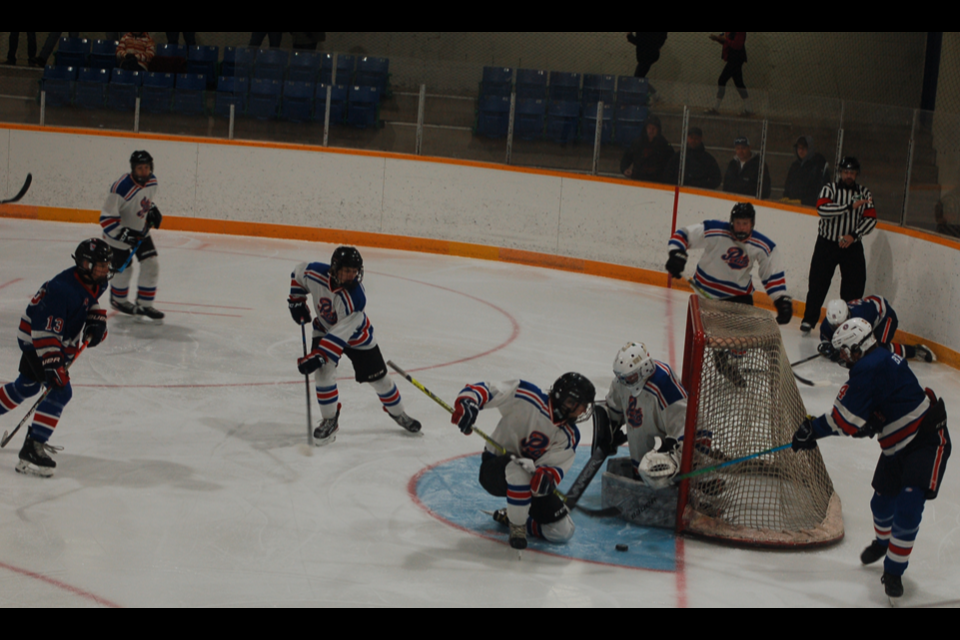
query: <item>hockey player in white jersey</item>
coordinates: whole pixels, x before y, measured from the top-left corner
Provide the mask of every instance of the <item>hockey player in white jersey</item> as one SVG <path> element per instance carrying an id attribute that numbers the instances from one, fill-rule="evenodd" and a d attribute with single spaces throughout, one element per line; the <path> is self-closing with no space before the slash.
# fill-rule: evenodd
<path id="1" fill-rule="evenodd" d="M 507 498 L 507 508 L 497 512 L 494 517 L 498 523 L 510 527 L 510 546 L 518 550 L 526 549 L 528 535 L 557 544 L 567 543 L 575 534 L 575 526 L 567 508 L 555 491 L 572 466 L 580 439 L 578 424 L 592 415 L 596 389 L 588 379 L 577 373 L 567 373 L 560 377 L 546 394 L 534 384 L 521 380 L 500 383 L 484 382 L 467 385 L 458 395 L 452 421 L 466 435 L 471 435 L 481 409 L 497 408 L 502 416 L 491 437 L 507 454 L 488 444 L 483 454 L 479 482 L 493 496 Z"/>
<path id="2" fill-rule="evenodd" d="M 616 355 L 613 366 L 615 376 L 603 405 L 598 405 L 594 414 L 594 448 L 602 447 L 608 455 L 615 455 L 617 446 L 624 441 L 620 430 L 625 427 L 635 477 L 651 488 L 660 488 L 679 472 L 682 442 L 684 434 L 687 405 L 687 394 L 669 365 L 653 359 L 644 344 L 632 342 L 626 344 Z"/>
<path id="3" fill-rule="evenodd" d="M 113 250 L 113 269 L 116 273 L 111 284 L 110 306 L 124 314 L 140 316 L 157 321 L 164 319 L 164 314 L 154 307 L 159 279 L 159 267 L 158 254 L 150 233 L 151 229 L 160 229 L 162 217 L 154 202 L 158 189 L 158 183 L 154 171 L 153 157 L 147 152 L 142 150 L 133 152 L 130 159 L 130 171 L 113 184 L 101 211 L 100 224 L 103 230 L 103 239 Z M 132 261 L 128 262 L 132 251 L 140 264 L 140 272 L 137 284 L 136 303 L 128 301 L 133 274 Z"/>
<path id="4" fill-rule="evenodd" d="M 410 433 L 420 433 L 421 423 L 406 415 L 399 391 L 387 374 L 387 368 L 374 335 L 374 328 L 365 312 L 366 296 L 363 284 L 363 259 L 355 247 L 340 246 L 334 252 L 329 265 L 322 263 L 302 263 L 293 271 L 288 306 L 293 320 L 302 326 L 312 321 L 313 331 L 312 352 L 298 360 L 298 368 L 304 376 L 316 372 L 316 391 L 322 418 L 314 433 L 316 447 L 332 444 L 336 438 L 341 407 L 336 377 L 339 360 L 346 355 L 354 366 L 357 383 L 369 383 L 377 393 L 384 410 L 397 424 Z M 312 319 L 307 296 L 312 296 L 316 318 Z"/>

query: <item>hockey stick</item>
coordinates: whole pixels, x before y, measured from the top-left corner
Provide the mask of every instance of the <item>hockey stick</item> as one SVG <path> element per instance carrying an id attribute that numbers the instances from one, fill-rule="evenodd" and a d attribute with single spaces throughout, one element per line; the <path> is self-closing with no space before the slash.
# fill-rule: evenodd
<path id="1" fill-rule="evenodd" d="M 312 405 L 310 389 L 310 377 L 308 373 L 305 375 L 306 395 L 307 421 L 307 427 L 308 443 L 310 447 L 314 447 L 315 443 L 312 424 Z M 307 352 L 306 331 L 305 332 L 306 323 L 301 324 L 304 359 L 308 356 Z"/>
<path id="2" fill-rule="evenodd" d="M 130 266 L 134 257 L 139 250 L 146 238 L 146 234 L 151 228 L 148 222 L 143 231 L 143 235 L 134 247 L 132 247 L 128 256 L 124 264 L 113 274 L 116 275 L 122 273 Z"/>
<path id="3" fill-rule="evenodd" d="M 815 355 L 791 364 L 791 368 L 793 368 L 806 363 L 817 359 L 821 357 L 821 354 L 818 353 Z"/>
<path id="4" fill-rule="evenodd" d="M 686 279 L 687 283 L 698 293 L 703 297 L 707 299 L 716 299 L 706 291 L 691 277 Z"/>
<path id="5" fill-rule="evenodd" d="M 32 183 L 32 174 L 28 173 L 27 177 L 24 184 L 19 192 L 13 198 L 6 200 L 0 201 L 0 205 L 15 203 L 20 201 L 25 195 L 30 187 Z"/>
<path id="6" fill-rule="evenodd" d="M 5 431 L 3 437 L 0 441 L 0 449 L 5 448 L 10 441 L 27 422 L 51 391 L 53 387 L 47 387 L 39 399 L 27 413 L 26 415 L 16 428 L 10 433 Z M 84 342 L 72 361 L 65 366 L 68 371 L 75 362 L 88 346 L 89 342 Z"/>
<path id="7" fill-rule="evenodd" d="M 672 484 L 678 484 L 684 480 L 700 476 L 749 461 L 760 457 L 766 455 L 783 451 L 792 447 L 792 443 L 772 448 L 764 451 L 707 468 L 701 469 L 677 476 L 671 479 Z"/>

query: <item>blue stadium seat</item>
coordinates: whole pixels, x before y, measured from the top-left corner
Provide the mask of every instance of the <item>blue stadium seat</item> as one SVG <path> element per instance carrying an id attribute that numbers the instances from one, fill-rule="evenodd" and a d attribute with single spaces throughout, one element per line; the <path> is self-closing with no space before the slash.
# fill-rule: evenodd
<path id="1" fill-rule="evenodd" d="M 141 92 L 141 110 L 152 113 L 165 113 L 170 111 L 175 84 L 175 75 L 170 73 L 146 72 L 143 76 L 143 80 Z"/>
<path id="2" fill-rule="evenodd" d="M 292 81 L 316 83 L 319 75 L 322 59 L 322 54 L 310 51 L 295 51 L 290 58 L 286 79 Z"/>
<path id="3" fill-rule="evenodd" d="M 591 143 L 595 140 L 598 117 L 598 104 L 589 104 L 584 106 L 582 115 L 580 136 L 581 140 Z M 605 104 L 603 116 L 603 121 L 601 135 L 601 141 L 604 145 L 608 143 L 613 139 L 614 123 L 614 110 L 612 105 Z"/>
<path id="4" fill-rule="evenodd" d="M 72 103 L 74 87 L 78 74 L 77 68 L 65 66 L 49 66 L 45 67 L 40 89 L 46 93 L 46 106 L 66 106 Z"/>
<path id="5" fill-rule="evenodd" d="M 206 111 L 206 78 L 199 74 L 177 74 L 173 98 L 173 112 L 189 115 L 203 115 Z"/>
<path id="6" fill-rule="evenodd" d="M 553 102 L 579 102 L 580 98 L 580 88 L 581 78 L 580 74 L 575 73 L 557 72 L 550 72 L 549 99 Z"/>
<path id="7" fill-rule="evenodd" d="M 643 132 L 647 118 L 649 114 L 649 109 L 643 106 L 623 105 L 618 105 L 614 112 L 615 120 L 615 140 L 616 144 L 624 148 L 628 148 Z"/>
<path id="8" fill-rule="evenodd" d="M 617 106 L 633 106 L 642 107 L 647 106 L 648 102 L 649 88 L 649 82 L 644 78 L 636 78 L 632 76 L 620 76 L 618 79 L 617 94 Z"/>
<path id="9" fill-rule="evenodd" d="M 348 94 L 348 87 L 344 85 L 331 86 L 330 113 L 330 125 L 343 123 L 345 117 Z M 327 89 L 328 85 L 322 84 L 317 85 L 315 94 L 316 100 L 315 104 L 316 106 L 314 116 L 317 121 L 324 121 L 326 112 L 327 95 Z"/>
<path id="10" fill-rule="evenodd" d="M 603 101 L 607 109 L 612 108 L 614 104 L 615 88 L 616 78 L 612 75 L 585 74 L 583 78 L 583 86 L 581 103 L 585 109 L 588 105 L 596 105 L 599 101 Z"/>
<path id="11" fill-rule="evenodd" d="M 282 91 L 282 82 L 277 80 L 251 79 L 247 113 L 251 116 L 263 120 L 273 119 L 278 116 Z"/>
<path id="12" fill-rule="evenodd" d="M 548 105 L 546 128 L 546 134 L 549 139 L 559 143 L 566 143 L 576 138 L 579 123 L 580 107 L 579 102 L 567 101 L 551 101 Z"/>
<path id="13" fill-rule="evenodd" d="M 105 106 L 107 87 L 110 81 L 111 72 L 107 69 L 97 68 L 84 68 L 80 70 L 76 90 L 76 103 L 78 107 L 89 109 L 99 109 Z"/>
<path id="14" fill-rule="evenodd" d="M 516 91 L 518 99 L 524 99 L 545 100 L 547 95 L 547 85 L 548 75 L 546 71 L 523 69 L 518 69 L 516 83 Z"/>
<path id="15" fill-rule="evenodd" d="M 77 69 L 88 66 L 87 59 L 91 50 L 91 44 L 89 40 L 82 38 L 70 38 L 68 37 L 59 39 L 58 50 L 55 56 L 56 66 L 73 67 Z"/>
<path id="16" fill-rule="evenodd" d="M 221 66 L 220 75 L 226 76 L 251 77 L 253 72 L 253 68 L 257 53 L 257 49 L 242 47 L 226 47 L 224 50 L 224 56 Z"/>
<path id="17" fill-rule="evenodd" d="M 95 40 L 92 44 L 92 48 L 90 58 L 90 67 L 95 68 L 111 70 L 117 66 L 116 53 L 118 42 L 111 40 Z"/>
<path id="18" fill-rule="evenodd" d="M 186 72 L 187 54 L 187 45 L 171 44 L 168 43 L 157 45 L 156 54 L 149 64 L 149 72 L 178 74 Z"/>
<path id="19" fill-rule="evenodd" d="M 255 60 L 253 79 L 262 79 L 283 81 L 288 61 L 289 55 L 287 51 L 276 49 L 260 49 Z"/>
<path id="20" fill-rule="evenodd" d="M 507 136 L 509 124 L 510 98 L 501 96 L 480 97 L 477 117 L 476 134 L 480 136 L 491 138 L 503 138 Z"/>
<path id="21" fill-rule="evenodd" d="M 143 72 L 137 71 L 129 71 L 117 68 L 111 71 L 111 80 L 107 92 L 107 106 L 112 109 L 123 111 L 134 111 L 141 84 Z"/>
<path id="22" fill-rule="evenodd" d="M 379 103 L 381 95 L 378 88 L 370 86 L 354 86 L 349 89 L 348 98 L 347 124 L 360 128 L 379 127 Z"/>
<path id="23" fill-rule="evenodd" d="M 283 85 L 283 92 L 281 108 L 281 118 L 295 122 L 309 122 L 313 115 L 314 94 L 315 88 L 314 83 L 287 80 Z"/>
<path id="24" fill-rule="evenodd" d="M 249 79 L 232 76 L 219 76 L 215 99 L 215 114 L 222 117 L 229 117 L 230 106 L 234 104 L 236 117 L 246 113 L 247 99 L 249 88 Z"/>
<path id="25" fill-rule="evenodd" d="M 480 91 L 481 98 L 494 96 L 509 97 L 513 90 L 513 69 L 500 67 L 484 67 Z"/>
<path id="26" fill-rule="evenodd" d="M 208 88 L 216 87 L 217 75 L 217 66 L 219 58 L 219 48 L 215 46 L 202 46 L 196 45 L 188 48 L 186 70 L 187 74 L 196 74 L 203 75 L 206 79 Z"/>
<path id="27" fill-rule="evenodd" d="M 385 58 L 368 57 L 364 57 L 357 60 L 357 66 L 352 85 L 357 86 L 375 87 L 381 97 L 386 96 L 388 92 L 389 64 L 389 60 Z"/>
<path id="28" fill-rule="evenodd" d="M 351 86 L 352 81 L 356 65 L 356 56 L 340 54 L 337 58 L 336 81 L 337 85 Z M 321 58 L 321 63 L 320 82 L 323 84 L 331 84 L 333 72 L 333 54 L 323 54 Z"/>
<path id="29" fill-rule="evenodd" d="M 514 136 L 524 140 L 534 140 L 542 137 L 545 124 L 547 102 L 542 99 L 525 99 L 517 101 L 515 117 Z"/>

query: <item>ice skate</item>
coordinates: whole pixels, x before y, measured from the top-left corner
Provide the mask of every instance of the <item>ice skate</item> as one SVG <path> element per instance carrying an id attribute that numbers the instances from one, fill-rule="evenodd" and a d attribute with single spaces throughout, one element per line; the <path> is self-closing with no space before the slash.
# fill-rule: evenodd
<path id="1" fill-rule="evenodd" d="M 502 526 L 509 527 L 510 525 L 506 509 L 501 509 L 497 511 L 490 514 L 496 523 Z"/>
<path id="2" fill-rule="evenodd" d="M 802 322 L 800 328 L 801 332 L 805 335 L 809 335 L 814 327 L 810 323 L 806 322 Z"/>
<path id="3" fill-rule="evenodd" d="M 888 550 L 887 546 L 882 544 L 878 541 L 874 540 L 871 545 L 863 551 L 860 557 L 862 564 L 866 566 L 874 564 L 882 559 L 886 556 Z"/>
<path id="4" fill-rule="evenodd" d="M 137 305 L 135 308 L 135 314 L 139 317 L 148 319 L 157 322 L 161 321 L 165 318 L 165 314 L 151 306 L 145 306 Z"/>
<path id="5" fill-rule="evenodd" d="M 133 316 L 137 315 L 137 307 L 132 303 L 111 297 L 110 302 L 112 308 L 124 314 Z"/>
<path id="6" fill-rule="evenodd" d="M 16 471 L 21 474 L 38 476 L 48 478 L 53 476 L 56 468 L 56 462 L 47 454 L 48 448 L 45 444 L 32 439 L 28 436 L 25 441 L 19 455 L 19 462 L 16 467 Z"/>
<path id="7" fill-rule="evenodd" d="M 323 447 L 331 444 L 336 441 L 336 435 L 339 430 L 338 423 L 341 407 L 339 403 L 336 414 L 333 418 L 321 420 L 314 432 L 314 443 L 316 447 Z"/>
<path id="8" fill-rule="evenodd" d="M 932 351 L 930 348 L 922 344 L 918 344 L 916 347 L 917 358 L 927 363 L 932 363 L 937 361 L 936 355 Z"/>
<path id="9" fill-rule="evenodd" d="M 895 607 L 899 606 L 901 600 L 904 594 L 904 590 L 902 582 L 902 577 L 891 574 L 885 572 L 880 582 L 885 586 L 885 592 L 890 602 L 891 606 Z"/>
<path id="10" fill-rule="evenodd" d="M 521 552 L 527 548 L 526 525 L 515 525 L 509 522 L 510 534 L 509 543 L 512 549 Z"/>
<path id="11" fill-rule="evenodd" d="M 414 434 L 420 434 L 422 426 L 420 422 L 410 417 L 405 413 L 403 413 L 398 416 L 396 416 L 389 414 L 392 419 L 400 426 L 408 432 Z"/>

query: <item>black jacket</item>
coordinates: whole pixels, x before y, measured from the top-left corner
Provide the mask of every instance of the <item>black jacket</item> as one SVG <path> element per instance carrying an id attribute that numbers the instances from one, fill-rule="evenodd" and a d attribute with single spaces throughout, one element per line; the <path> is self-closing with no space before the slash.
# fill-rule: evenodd
<path id="1" fill-rule="evenodd" d="M 832 180 L 827 167 L 827 162 L 823 155 L 815 152 L 812 139 L 806 136 L 808 147 L 808 155 L 802 162 L 798 156 L 796 160 L 791 166 L 787 175 L 783 197 L 793 200 L 800 200 L 803 205 L 816 206 L 822 187 Z"/>
<path id="2" fill-rule="evenodd" d="M 664 45 L 668 36 L 668 32 L 632 32 L 628 37 L 628 41 L 632 44 L 636 46 L 636 54 L 638 62 L 650 61 L 655 62 L 660 59 L 660 51 Z"/>
<path id="3" fill-rule="evenodd" d="M 723 191 L 755 198 L 757 193 L 757 187 L 760 170 L 760 155 L 755 155 L 741 168 L 740 160 L 733 158 L 727 168 L 723 182 Z M 768 166 L 764 165 L 763 185 L 761 199 L 769 198 L 771 190 L 771 185 Z"/>
<path id="4" fill-rule="evenodd" d="M 684 186 L 706 189 L 716 189 L 720 186 L 722 179 L 721 170 L 715 158 L 701 145 L 694 149 L 687 148 L 686 163 L 684 174 Z M 667 164 L 662 179 L 665 184 L 678 184 L 681 153 L 677 151 Z"/>

